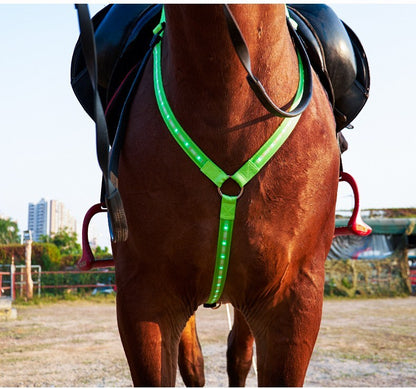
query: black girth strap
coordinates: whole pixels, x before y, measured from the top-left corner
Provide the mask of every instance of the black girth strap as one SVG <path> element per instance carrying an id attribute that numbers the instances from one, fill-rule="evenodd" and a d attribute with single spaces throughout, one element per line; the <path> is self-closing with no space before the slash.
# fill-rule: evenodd
<path id="1" fill-rule="evenodd" d="M 230 37 L 236 52 L 242 64 L 247 72 L 247 81 L 259 100 L 266 109 L 275 116 L 284 117 L 293 117 L 297 116 L 303 112 L 309 104 L 312 94 L 312 74 L 310 62 L 304 46 L 289 20 L 287 22 L 288 28 L 294 42 L 296 48 L 299 52 L 304 68 L 304 92 L 301 100 L 298 106 L 293 111 L 286 111 L 276 106 L 259 80 L 252 73 L 250 57 L 247 45 L 239 27 L 227 4 L 224 4 L 223 6 Z"/>
<path id="2" fill-rule="evenodd" d="M 104 112 L 99 95 L 97 78 L 97 60 L 93 26 L 90 17 L 87 4 L 77 4 L 75 7 L 78 13 L 79 24 L 80 28 L 80 39 L 85 60 L 93 91 L 94 103 L 94 120 L 96 124 L 96 143 L 97 159 L 103 175 L 103 183 L 104 193 L 101 200 L 106 203 L 110 220 L 110 227 L 113 241 L 126 241 L 128 232 L 127 222 L 121 198 L 117 188 L 111 180 L 109 176 L 109 155 L 110 149 L 107 126 Z"/>

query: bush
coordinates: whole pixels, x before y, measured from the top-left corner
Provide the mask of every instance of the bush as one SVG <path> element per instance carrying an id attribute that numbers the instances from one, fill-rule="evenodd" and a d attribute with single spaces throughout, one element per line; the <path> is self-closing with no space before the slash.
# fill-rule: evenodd
<path id="1" fill-rule="evenodd" d="M 80 255 L 62 255 L 60 259 L 60 270 L 62 270 L 70 268 L 76 268 L 77 263 L 81 257 Z"/>
<path id="2" fill-rule="evenodd" d="M 390 257 L 382 259 L 362 260 L 327 260 L 325 264 L 325 295 L 330 296 L 346 296 L 350 297 L 361 296 L 394 296 L 409 295 L 411 291 L 410 283 L 408 273 L 408 260 L 406 252 L 399 248 Z"/>
<path id="3" fill-rule="evenodd" d="M 54 288 L 50 286 L 59 286 L 66 285 L 68 289 L 75 288 L 79 285 L 91 285 L 86 288 L 96 288 L 98 282 L 105 285 L 115 284 L 115 279 L 114 270 L 110 271 L 96 270 L 98 271 L 84 272 L 76 272 L 78 273 L 69 272 L 51 273 L 53 274 L 43 273 L 42 276 L 42 285 L 44 288 L 44 292 L 51 294 L 58 295 L 66 293 L 66 289 L 61 287 Z M 106 285 L 100 287 L 106 289 Z M 85 288 L 79 288 L 85 292 Z"/>
<path id="4" fill-rule="evenodd" d="M 25 249 L 24 245 L 18 244 L 11 244 L 7 245 L 0 245 L 0 264 L 5 265 L 10 265 L 11 263 L 11 258 L 14 257 L 16 265 L 20 265 L 25 264 Z"/>
<path id="5" fill-rule="evenodd" d="M 32 265 L 40 265 L 43 271 L 56 270 L 64 270 L 70 268 L 76 268 L 77 261 L 81 258 L 81 254 L 71 254 L 63 255 L 55 244 L 51 243 L 34 243 L 32 245 Z M 0 265 L 10 265 L 13 256 L 15 260 L 15 265 L 25 265 L 25 246 L 21 244 L 11 244 L 7 245 L 0 245 Z M 106 247 L 105 249 L 100 249 L 95 253 L 96 259 L 101 259 L 111 257 L 111 254 Z"/>
<path id="6" fill-rule="evenodd" d="M 61 255 L 59 250 L 57 246 L 51 243 L 33 243 L 32 250 L 32 265 L 40 265 L 43 271 L 52 270 L 58 270 L 60 267 L 60 263 Z"/>
<path id="7" fill-rule="evenodd" d="M 61 256 L 58 248 L 54 244 L 48 243 L 33 243 L 32 248 L 32 265 L 40 265 L 43 271 L 51 270 L 55 270 L 59 269 Z M 0 264 L 5 265 L 10 265 L 13 256 L 15 261 L 15 265 L 25 265 L 25 246 L 20 244 L 13 244 L 11 245 L 0 245 Z"/>

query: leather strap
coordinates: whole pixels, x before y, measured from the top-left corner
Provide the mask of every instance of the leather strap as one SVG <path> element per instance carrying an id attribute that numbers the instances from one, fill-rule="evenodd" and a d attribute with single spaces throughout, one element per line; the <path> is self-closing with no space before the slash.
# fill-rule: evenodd
<path id="1" fill-rule="evenodd" d="M 300 58 L 304 68 L 305 86 L 301 101 L 296 108 L 290 111 L 286 111 L 278 107 L 272 100 L 266 91 L 259 79 L 252 73 L 250 56 L 247 45 L 239 27 L 227 4 L 224 4 L 223 7 L 229 33 L 232 42 L 235 50 L 240 60 L 247 73 L 247 81 L 259 100 L 266 109 L 275 116 L 284 117 L 294 117 L 300 115 L 307 107 L 310 101 L 312 94 L 312 74 L 310 62 L 304 46 L 289 20 L 287 22 L 288 28 L 296 47 L 298 51 L 298 58 Z"/>
<path id="2" fill-rule="evenodd" d="M 98 90 L 97 61 L 96 49 L 94 31 L 87 4 L 75 4 L 78 16 L 80 31 L 80 41 L 93 92 L 94 102 L 94 121 L 96 124 L 96 149 L 98 162 L 103 175 L 103 181 L 104 195 L 102 192 L 102 202 L 105 202 L 109 212 L 111 237 L 113 241 L 126 241 L 128 232 L 127 222 L 121 198 L 117 189 L 109 177 L 109 154 L 110 148 L 107 125 L 104 112 Z"/>
<path id="3" fill-rule="evenodd" d="M 80 31 L 80 40 L 85 61 L 93 90 L 94 102 L 94 120 L 96 124 L 96 147 L 98 162 L 104 177 L 107 182 L 108 180 L 108 163 L 109 141 L 106 121 L 98 90 L 97 60 L 96 47 L 94 37 L 94 31 L 90 17 L 88 7 L 86 4 L 76 4 L 75 7 L 77 9 Z"/>

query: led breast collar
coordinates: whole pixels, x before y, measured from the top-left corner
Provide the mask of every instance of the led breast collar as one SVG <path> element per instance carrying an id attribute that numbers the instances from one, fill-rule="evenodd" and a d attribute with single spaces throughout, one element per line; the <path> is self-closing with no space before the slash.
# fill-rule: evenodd
<path id="1" fill-rule="evenodd" d="M 175 117 L 168 103 L 163 86 L 161 68 L 161 42 L 157 42 L 153 50 L 153 70 L 155 94 L 160 113 L 168 129 L 175 140 L 188 156 L 211 181 L 217 186 L 221 199 L 220 217 L 215 268 L 210 295 L 205 306 L 210 307 L 215 306 L 222 294 L 224 288 L 230 256 L 232 234 L 235 216 L 235 212 L 238 198 L 242 195 L 244 187 L 276 153 L 290 135 L 299 120 L 301 115 L 291 118 L 285 118 L 280 125 L 271 136 L 249 160 L 231 176 L 226 173 L 213 162 L 209 158 L 194 142 L 181 126 Z M 228 179 L 234 180 L 241 188 L 240 194 L 234 197 L 221 193 L 221 186 Z M 298 53 L 299 73 L 299 85 L 291 110 L 297 106 L 303 93 L 304 85 L 303 67 L 302 62 Z M 162 12 L 161 23 L 155 28 L 154 33 L 163 36 L 164 12 Z"/>

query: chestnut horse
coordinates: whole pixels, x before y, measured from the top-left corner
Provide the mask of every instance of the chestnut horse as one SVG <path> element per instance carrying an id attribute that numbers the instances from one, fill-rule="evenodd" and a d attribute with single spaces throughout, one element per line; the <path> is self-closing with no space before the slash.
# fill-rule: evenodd
<path id="1" fill-rule="evenodd" d="M 312 98 L 293 131 L 279 151 L 247 185 L 237 205 L 228 274 L 220 302 L 233 304 L 236 313 L 234 327 L 229 336 L 228 369 L 231 386 L 243 385 L 251 362 L 253 338 L 256 342 L 259 386 L 302 386 L 320 325 L 324 280 L 324 264 L 334 233 L 334 219 L 339 170 L 339 153 L 332 110 L 322 86 L 314 73 Z M 209 297 L 213 280 L 221 199 L 216 188 L 177 144 L 164 123 L 156 101 L 153 80 L 153 62 L 149 61 L 131 107 L 119 168 L 119 189 L 123 200 L 129 228 L 128 240 L 112 245 L 116 263 L 118 325 L 135 386 L 174 386 L 178 357 L 181 372 L 187 385 L 202 385 L 204 381 L 202 356 L 196 334 L 194 313 Z M 197 145 L 223 170 L 232 174 L 258 150 L 282 122 L 282 118 L 268 113 L 245 81 L 246 74 L 231 42 L 222 5 L 165 5 L 166 25 L 161 45 L 161 70 L 167 99 L 177 120 Z M 253 72 L 261 81 L 278 107 L 289 107 L 299 84 L 298 58 L 287 26 L 284 4 L 235 5 L 229 6 L 249 47 Z M 241 189 L 229 179 L 220 191 L 235 196 Z"/>

